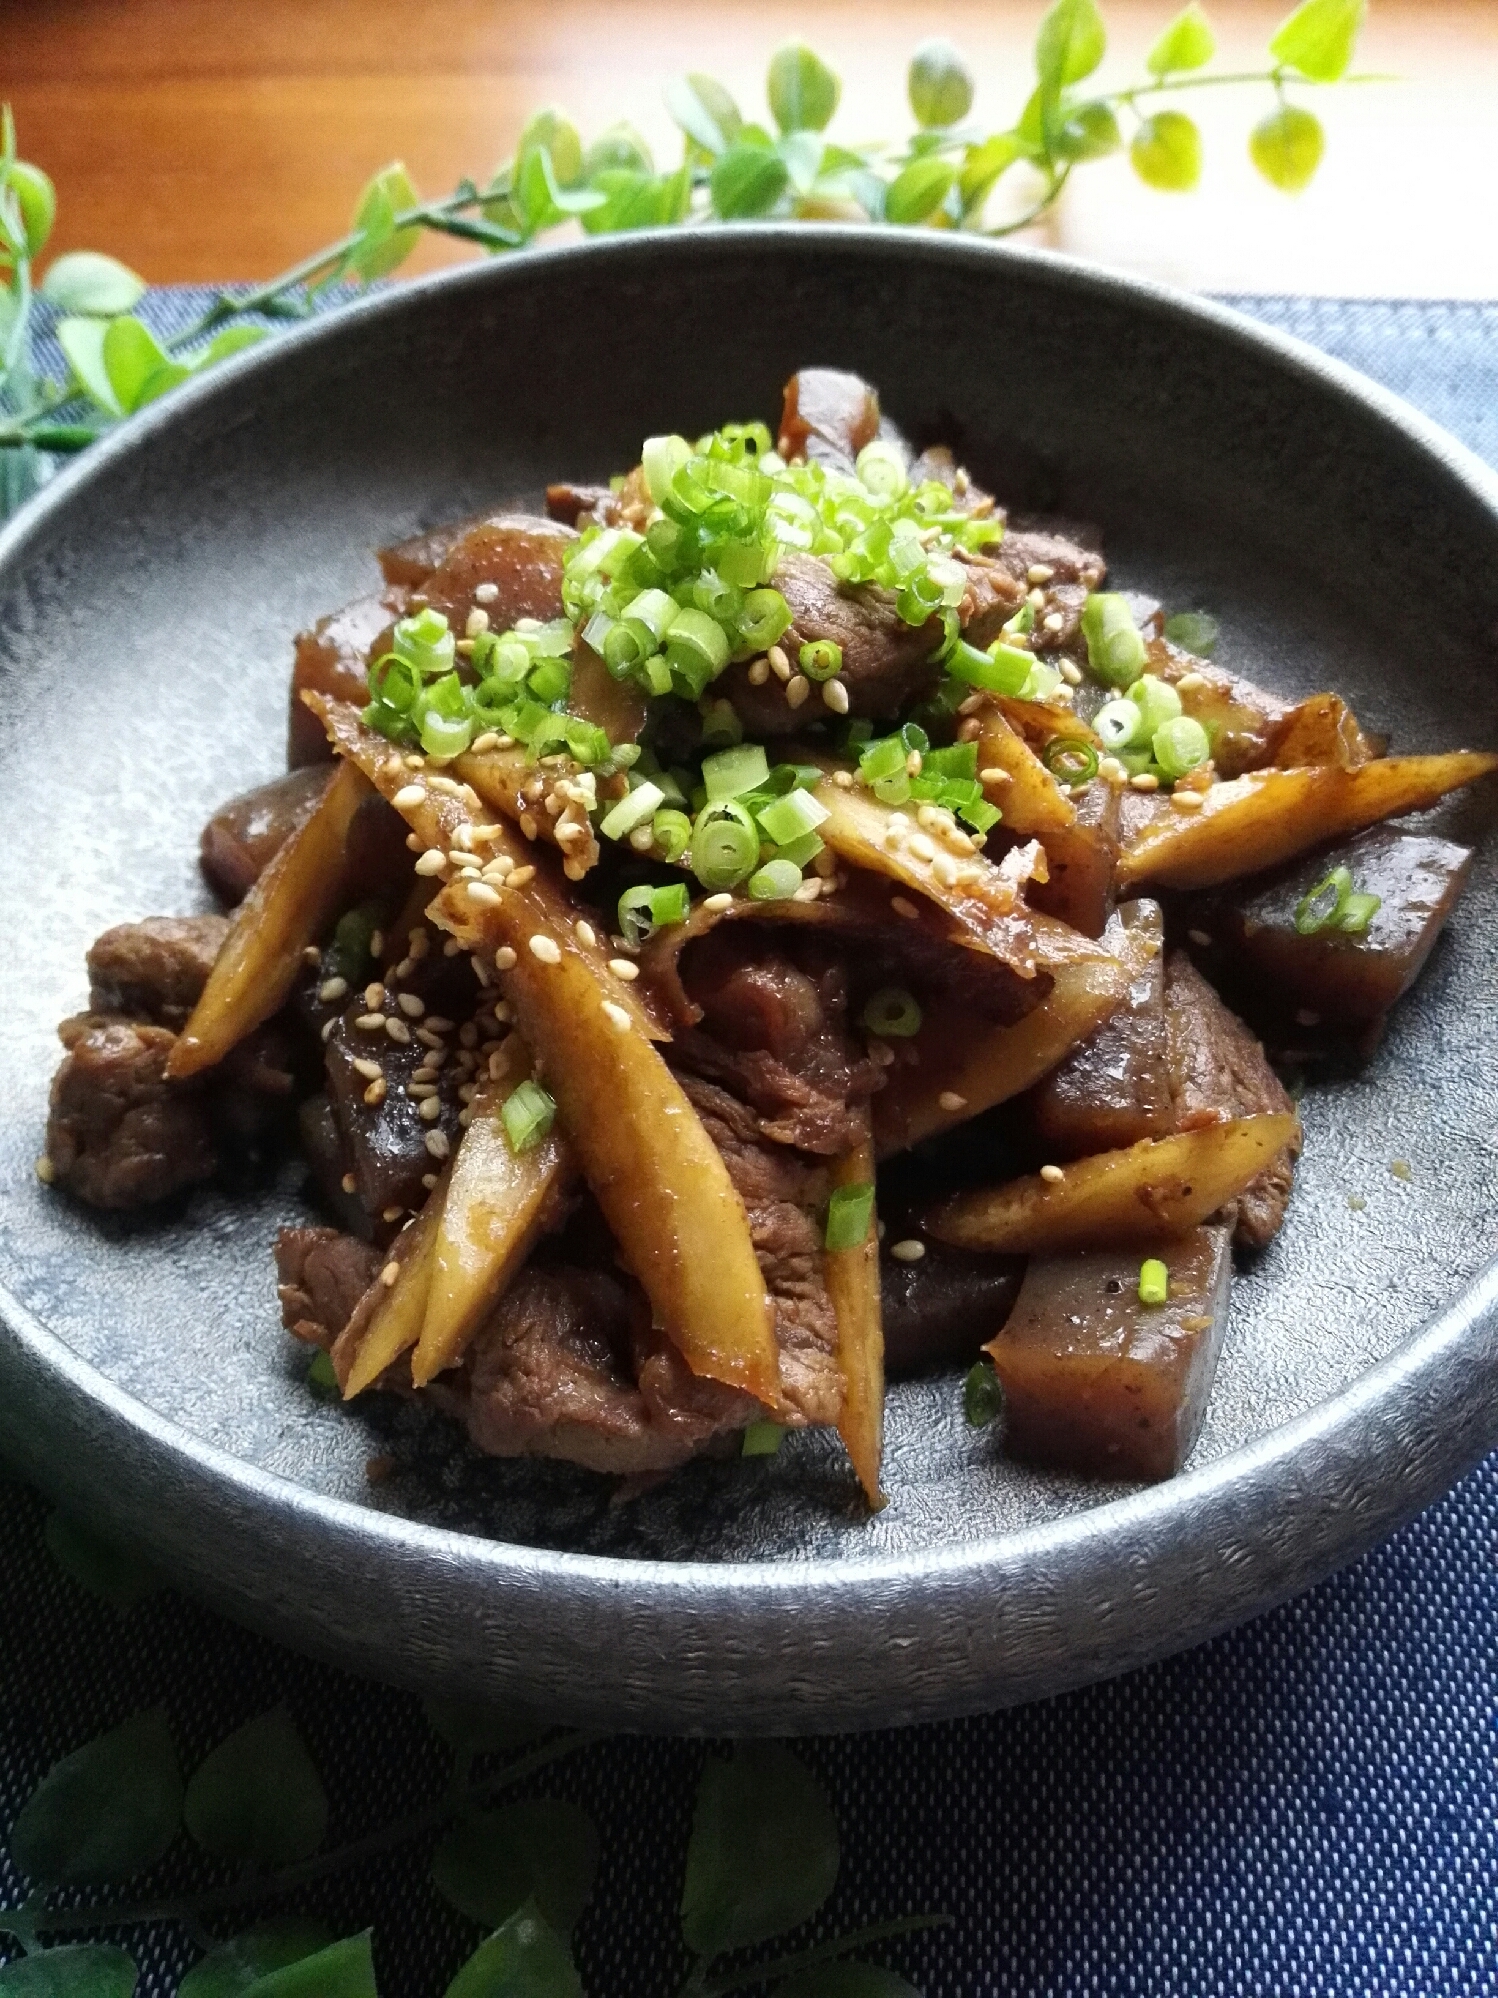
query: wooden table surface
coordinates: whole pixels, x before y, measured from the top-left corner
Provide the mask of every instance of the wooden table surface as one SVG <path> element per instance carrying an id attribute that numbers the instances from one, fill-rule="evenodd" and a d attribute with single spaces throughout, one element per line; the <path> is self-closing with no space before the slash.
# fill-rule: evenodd
<path id="1" fill-rule="evenodd" d="M 967 51 L 981 80 L 975 114 L 997 127 L 1012 121 L 1031 84 L 1030 46 L 1044 0 L 1038 0 L 607 0 L 0 0 L 0 89 L 14 105 L 24 153 L 49 169 L 60 190 L 57 247 L 106 247 L 156 281 L 267 277 L 341 231 L 367 174 L 401 156 L 424 191 L 437 192 L 505 157 L 529 111 L 551 101 L 568 107 L 587 135 L 627 116 L 668 161 L 678 146 L 660 101 L 663 81 L 689 68 L 715 72 L 758 110 L 766 58 L 783 38 L 804 34 L 844 76 L 844 101 L 833 131 L 855 139 L 904 130 L 904 63 L 922 35 L 947 32 Z M 1208 165 L 1195 195 L 1166 197 L 1142 188 L 1121 158 L 1086 166 L 1033 240 L 1198 288 L 1360 295 L 1498 296 L 1498 0 L 1375 0 L 1359 64 L 1401 80 L 1316 93 L 1330 136 L 1323 173 L 1304 196 L 1287 198 L 1261 183 L 1246 160 L 1245 135 L 1266 104 L 1263 90 L 1206 90 L 1191 107 L 1204 127 Z M 1175 0 L 1102 0 L 1112 39 L 1103 79 L 1129 79 Z M 1288 0 L 1208 0 L 1225 59 L 1254 63 Z M 414 267 L 449 260 L 453 246 L 430 243 Z"/>

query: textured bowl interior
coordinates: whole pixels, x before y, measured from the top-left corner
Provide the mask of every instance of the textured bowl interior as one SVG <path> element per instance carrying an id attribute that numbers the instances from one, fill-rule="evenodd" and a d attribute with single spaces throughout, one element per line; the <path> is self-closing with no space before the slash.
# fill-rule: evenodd
<path id="1" fill-rule="evenodd" d="M 102 1519 L 158 1547 L 230 1609 L 370 1668 L 477 1691 L 507 1684 L 570 1707 L 655 1722 L 830 1725 L 980 1704 L 1038 1689 L 1021 1631 L 972 1641 L 984 1573 L 1090 1509 L 1091 1584 L 1055 1537 L 1031 1575 L 1058 1619 L 1049 1684 L 1171 1647 L 1329 1566 L 1456 1471 L 1497 1428 L 1491 1388 L 1468 1385 L 1461 1422 L 1407 1408 L 1449 1435 L 1408 1439 L 1423 1468 L 1358 1466 L 1369 1501 L 1340 1529 L 1318 1523 L 1309 1568 L 1280 1560 L 1186 1619 L 1167 1601 L 1116 1641 L 1098 1627 L 1097 1550 L 1147 1516 L 1115 1490 L 1019 1470 L 963 1425 L 951 1378 L 898 1386 L 889 1398 L 888 1509 L 866 1520 L 835 1445 L 796 1437 L 770 1462 L 695 1465 L 628 1504 L 568 1466 L 480 1461 L 445 1422 L 379 1397 L 348 1411 L 313 1401 L 275 1305 L 269 1243 L 276 1224 L 301 1212 L 298 1174 L 249 1199 L 202 1193 L 177 1217 L 104 1221 L 41 1189 L 34 1177 L 58 1018 L 85 999 L 84 948 L 110 922 L 207 904 L 195 865 L 197 831 L 213 805 L 281 768 L 290 637 L 300 626 L 372 583 L 374 544 L 567 475 L 598 476 L 634 461 L 643 434 L 775 412 L 782 380 L 808 360 L 859 369 L 915 438 L 948 438 L 1009 504 L 1056 507 L 1102 522 L 1115 581 L 1220 617 L 1220 660 L 1288 693 L 1336 686 L 1403 750 L 1498 743 L 1498 524 L 1481 475 L 1315 363 L 1212 312 L 1037 258 L 856 233 L 772 233 L 616 244 L 465 273 L 377 301 L 157 411 L 48 498 L 0 552 L 0 757 L 6 800 L 7 1035 L 0 1045 L 0 1280 L 13 1300 L 0 1380 L 0 1427 L 31 1465 Z M 1493 1251 L 1495 842 L 1487 840 L 1453 928 L 1365 1073 L 1307 1095 L 1305 1158 L 1286 1231 L 1236 1285 L 1231 1327 L 1195 1466 L 1210 1469 L 1357 1384 L 1472 1280 Z M 814 1671 L 826 1588 L 859 1576 L 912 1621 L 908 1639 L 866 1636 L 841 1685 Z M 601 1616 L 589 1690 L 567 1682 L 583 1626 L 542 1662 L 525 1619 L 569 1618 L 582 1592 Z M 1152 1502 L 1144 1553 L 1210 1531 L 1189 1478 Z M 955 1561 L 971 1578 L 967 1626 L 921 1624 L 922 1592 Z M 1498 801 L 1492 788 L 1431 816 L 1442 830 L 1481 843 Z M 378 1452 L 398 1468 L 375 1487 L 364 1466 Z M 692 1672 L 661 1664 L 691 1635 Z"/>

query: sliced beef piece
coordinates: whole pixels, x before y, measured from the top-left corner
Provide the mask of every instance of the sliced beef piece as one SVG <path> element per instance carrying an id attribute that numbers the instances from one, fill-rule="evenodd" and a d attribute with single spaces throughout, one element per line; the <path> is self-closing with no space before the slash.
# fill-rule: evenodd
<path id="1" fill-rule="evenodd" d="M 238 904 L 285 841 L 309 819 L 326 785 L 326 772 L 319 762 L 291 771 L 228 801 L 216 811 L 201 834 L 199 863 L 208 882 L 228 904 Z"/>
<path id="2" fill-rule="evenodd" d="M 968 591 L 958 609 L 963 635 L 973 645 L 983 650 L 999 639 L 1003 627 L 1015 616 L 1026 599 L 1027 591 L 1023 582 L 1015 579 L 1003 565 L 990 554 L 981 552 L 959 556 L 970 575 Z"/>
<path id="3" fill-rule="evenodd" d="M 377 1278 L 384 1258 L 373 1246 L 336 1229 L 324 1227 L 290 1227 L 279 1230 L 274 1247 L 283 1324 L 299 1339 L 329 1349 Z"/>
<path id="4" fill-rule="evenodd" d="M 1245 1115 L 1294 1111 L 1294 1104 L 1267 1061 L 1260 1043 L 1195 969 L 1186 953 L 1176 950 L 1166 958 L 1165 1003 L 1175 1129 L 1185 1130 Z M 1283 1221 L 1300 1146 L 1298 1138 L 1272 1161 L 1221 1217 L 1233 1230 L 1238 1247 L 1262 1248 L 1273 1238 Z"/>
<path id="5" fill-rule="evenodd" d="M 810 368 L 801 370 L 786 383 L 777 449 L 786 462 L 801 458 L 851 475 L 858 453 L 880 433 L 880 410 L 877 392 L 857 375 L 834 369 Z"/>
<path id="6" fill-rule="evenodd" d="M 972 1363 L 984 1343 L 995 1336 L 1009 1317 L 1023 1277 L 1024 1258 L 977 1254 L 927 1240 L 921 1259 L 907 1262 L 888 1253 L 898 1234 L 890 1223 L 880 1264 L 886 1373 L 895 1378 L 943 1365 Z"/>
<path id="7" fill-rule="evenodd" d="M 955 508 L 976 517 L 993 517 L 1002 522 L 1005 517 L 1004 510 L 998 507 L 992 494 L 972 480 L 965 468 L 959 466 L 949 446 L 937 444 L 926 448 L 909 467 L 908 476 L 911 487 L 933 482 L 945 485 L 952 494 Z"/>
<path id="8" fill-rule="evenodd" d="M 160 1025 L 181 1026 L 200 997 L 229 927 L 227 919 L 215 913 L 183 918 L 161 917 L 116 926 L 99 937 L 87 953 L 91 1010 L 119 1014 Z"/>
<path id="9" fill-rule="evenodd" d="M 215 1162 L 205 1095 L 199 1087 L 167 1081 L 166 1064 L 176 1037 L 162 1026 L 115 1022 L 93 1028 L 76 1038 L 53 1079 L 46 1143 L 56 1182 L 96 1207 L 123 1209 L 153 1203 L 211 1176 Z"/>
<path id="10" fill-rule="evenodd" d="M 294 1127 L 298 1065 L 289 1034 L 281 1021 L 272 1019 L 239 1042 L 211 1075 L 209 1087 L 211 1122 L 216 1154 L 222 1167 L 234 1177 L 255 1176 L 278 1158 Z"/>
<path id="11" fill-rule="evenodd" d="M 1101 586 L 1107 570 L 1096 531 L 1061 523 L 1019 522 L 1009 528 L 1001 545 L 983 552 L 1017 584 L 1043 591 L 1043 602 L 1037 606 L 1032 645 L 1041 653 L 1078 649 L 1081 614 L 1089 593 Z"/>
<path id="12" fill-rule="evenodd" d="M 404 589 L 388 589 L 383 593 L 366 596 L 323 618 L 297 637 L 289 702 L 287 762 L 291 768 L 333 760 L 333 752 L 321 723 L 302 704 L 301 693 L 316 690 L 332 699 L 363 704 L 367 699 L 367 664 L 375 642 L 404 611 L 407 599 Z"/>
<path id="13" fill-rule="evenodd" d="M 837 1360 L 837 1325 L 825 1278 L 825 1259 L 820 1218 L 831 1189 L 826 1166 L 762 1136 L 755 1113 L 724 1088 L 688 1072 L 679 1072 L 680 1083 L 721 1155 L 748 1215 L 752 1241 L 774 1306 L 783 1392 L 796 1418 L 811 1424 L 835 1423 L 841 1408 L 842 1389 Z"/>
<path id="14" fill-rule="evenodd" d="M 883 1083 L 882 1073 L 846 1035 L 846 976 L 840 959 L 816 938 L 778 937 L 772 944 L 766 933 L 728 925 L 695 944 L 684 966 L 685 990 L 702 1015 L 702 1029 L 688 1028 L 677 1035 L 672 1059 L 704 1078 L 721 1083 L 754 1111 L 762 1136 L 821 1155 L 839 1154 L 858 1142 L 865 1126 L 867 1098 Z"/>
<path id="15" fill-rule="evenodd" d="M 842 649 L 841 677 L 852 716 L 888 720 L 935 691 L 941 669 L 930 657 L 943 636 L 940 617 L 914 628 L 898 617 L 893 593 L 876 585 L 840 586 L 825 562 L 813 556 L 786 555 L 773 579 L 792 612 L 793 624 L 779 643 L 794 666 L 802 644 L 827 639 Z M 782 683 L 773 676 L 761 687 L 750 684 L 748 661 L 728 667 L 715 686 L 730 699 L 748 735 L 768 738 L 793 734 L 806 725 L 807 711 L 789 706 Z"/>

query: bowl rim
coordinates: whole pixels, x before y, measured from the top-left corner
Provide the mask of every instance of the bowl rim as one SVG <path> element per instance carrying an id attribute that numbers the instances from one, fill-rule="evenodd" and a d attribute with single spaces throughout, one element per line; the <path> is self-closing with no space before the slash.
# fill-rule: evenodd
<path id="1" fill-rule="evenodd" d="M 456 1563 L 492 1582 L 532 1580 L 601 1600 L 621 1586 L 659 1602 L 662 1615 L 732 1606 L 734 1621 L 816 1600 L 847 1629 L 873 1584 L 894 1590 L 907 1610 L 928 1592 L 1022 1571 L 1033 1579 L 1068 1553 L 1098 1557 L 1125 1544 L 1208 1557 L 1229 1518 L 1278 1579 L 1260 1583 L 1246 1608 L 1230 1587 L 1181 1614 L 1176 1635 L 1146 1655 L 1194 1642 L 1322 1577 L 1433 1499 L 1498 1438 L 1498 1390 L 1473 1387 L 1474 1366 L 1498 1360 L 1498 1260 L 1493 1261 L 1381 1362 L 1306 1413 L 1164 1483 L 952 1548 L 859 1558 L 856 1549 L 817 1558 L 679 1561 L 581 1553 L 496 1540 L 315 1493 L 289 1477 L 254 1466 L 159 1415 L 77 1354 L 7 1288 L 0 1286 L 1 1361 L 43 1377 L 59 1392 L 45 1422 L 22 1434 L 0 1414 L 12 1448 L 42 1483 L 66 1488 L 85 1513 L 100 1508 L 89 1490 L 145 1464 L 232 1502 L 241 1521 L 271 1533 L 313 1526 L 436 1574 Z M 89 482 L 150 452 L 162 435 L 245 398 L 375 322 L 419 314 L 432 297 L 500 294 L 553 268 L 779 254 L 902 259 L 922 269 L 1022 266 L 1030 279 L 1079 296 L 1120 300 L 1153 316 L 1200 328 L 1253 353 L 1394 430 L 1482 509 L 1498 537 L 1498 473 L 1401 398 L 1283 332 L 1251 321 L 1229 306 L 1152 281 L 1024 246 L 844 224 L 746 224 L 719 231 L 654 230 L 560 245 L 438 272 L 378 290 L 234 357 L 138 414 L 52 477 L 0 533 L 0 582 L 24 581 L 25 564 Z M 1272 1550 L 1288 1504 L 1348 1504 L 1357 1517 L 1298 1557 Z M 1370 1464 L 1369 1450 L 1394 1404 L 1413 1394 L 1422 1401 L 1422 1436 Z M 110 1439 L 103 1455 L 80 1473 L 71 1450 L 90 1429 L 89 1412 L 104 1421 Z M 993 1687 L 965 1685 L 956 1701 L 919 1700 L 910 1712 L 962 1711 L 993 1702 Z"/>

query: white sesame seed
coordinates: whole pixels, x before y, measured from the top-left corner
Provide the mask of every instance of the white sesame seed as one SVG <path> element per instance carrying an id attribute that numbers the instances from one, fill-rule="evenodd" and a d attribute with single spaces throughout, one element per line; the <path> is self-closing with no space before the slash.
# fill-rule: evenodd
<path id="1" fill-rule="evenodd" d="M 1202 690 L 1209 684 L 1205 676 L 1198 671 L 1189 671 L 1179 677 L 1175 684 L 1178 692 L 1187 693 Z"/>
<path id="2" fill-rule="evenodd" d="M 549 965 L 554 965 L 560 962 L 561 954 L 559 946 L 552 938 L 542 933 L 538 933 L 529 938 L 529 947 L 532 954 L 540 961 Z"/>
<path id="3" fill-rule="evenodd" d="M 846 715 L 849 710 L 849 697 L 847 687 L 840 679 L 830 678 L 822 684 L 822 698 L 825 706 L 832 712 L 838 715 Z"/>
<path id="4" fill-rule="evenodd" d="M 800 903 L 809 903 L 818 899 L 822 892 L 823 884 L 819 878 L 813 878 L 803 882 L 799 887 L 794 890 L 792 899 Z"/>
<path id="5" fill-rule="evenodd" d="M 444 1159 L 449 1156 L 451 1147 L 446 1135 L 438 1129 L 425 1134 L 424 1145 L 429 1154 L 438 1159 Z"/>
<path id="6" fill-rule="evenodd" d="M 427 1027 L 439 1034 L 449 1033 L 453 1030 L 454 1022 L 446 1017 L 434 1014 L 428 1016 L 426 1023 Z"/>
<path id="7" fill-rule="evenodd" d="M 330 1004 L 345 997 L 349 989 L 347 980 L 341 977 L 332 977 L 323 982 L 318 991 L 318 998 L 321 1003 Z"/>
<path id="8" fill-rule="evenodd" d="M 457 781 L 445 775 L 440 774 L 430 777 L 429 782 L 430 788 L 446 796 L 457 797 L 461 795 L 462 788 Z"/>
<path id="9" fill-rule="evenodd" d="M 473 592 L 475 602 L 482 604 L 490 604 L 496 601 L 499 594 L 498 585 L 491 581 L 478 583 Z"/>
<path id="10" fill-rule="evenodd" d="M 355 1072 L 368 1080 L 373 1080 L 377 1078 L 383 1073 L 379 1062 L 369 1058 L 356 1058 L 351 1062 Z"/>
<path id="11" fill-rule="evenodd" d="M 832 780 L 835 786 L 840 789 L 851 789 L 854 785 L 854 779 L 851 772 L 841 769 L 834 772 Z"/>
<path id="12" fill-rule="evenodd" d="M 925 1243 L 913 1238 L 907 1238 L 891 1245 L 889 1252 L 892 1257 L 903 1262 L 913 1263 L 922 1259 L 926 1253 Z"/>
<path id="13" fill-rule="evenodd" d="M 352 1195 L 357 1191 L 357 1179 L 353 1172 L 343 1174 L 340 1182 L 341 1188 L 345 1194 Z"/>
<path id="14" fill-rule="evenodd" d="M 398 1204 L 393 1204 L 382 1210 L 382 1220 L 388 1223 L 398 1220 L 405 1210 Z"/>
<path id="15" fill-rule="evenodd" d="M 424 1000 L 412 993 L 404 992 L 397 996 L 397 1002 L 402 1012 L 411 1018 L 420 1018 L 426 1011 Z"/>
<path id="16" fill-rule="evenodd" d="M 470 902 L 485 906 L 498 906 L 502 899 L 500 891 L 491 884 L 480 879 L 470 879 L 465 884 L 467 894 Z"/>
<path id="17" fill-rule="evenodd" d="M 439 1097 L 434 1093 L 419 1101 L 418 1106 L 418 1115 L 422 1120 L 430 1122 L 434 1121 L 441 1115 L 441 1103 Z"/>
<path id="18" fill-rule="evenodd" d="M 1188 939 L 1200 947 L 1210 947 L 1212 940 L 1210 934 L 1202 930 L 1193 928 L 1187 930 Z"/>
<path id="19" fill-rule="evenodd" d="M 609 960 L 608 968 L 613 975 L 626 982 L 632 982 L 640 976 L 638 966 L 629 959 L 617 957 Z"/>
<path id="20" fill-rule="evenodd" d="M 496 951 L 494 961 L 496 971 L 501 973 L 512 969 L 517 961 L 517 954 L 513 948 L 507 945 Z"/>
<path id="21" fill-rule="evenodd" d="M 415 872 L 422 877 L 433 877 L 442 873 L 447 864 L 445 855 L 437 848 L 425 850 L 418 858 L 415 865 Z"/>
<path id="22" fill-rule="evenodd" d="M 509 876 L 508 884 L 511 888 L 519 889 L 530 884 L 536 878 L 536 870 L 534 866 L 528 864 L 513 869 Z"/>
<path id="23" fill-rule="evenodd" d="M 474 639 L 488 630 L 490 621 L 487 611 L 476 607 L 470 611 L 465 624 L 465 635 L 470 639 Z"/>
<path id="24" fill-rule="evenodd" d="M 967 1099 L 956 1091 L 946 1090 L 938 1094 L 938 1107 L 944 1112 L 951 1114 L 958 1112 L 967 1107 Z"/>
<path id="25" fill-rule="evenodd" d="M 701 906 L 710 913 L 719 913 L 732 907 L 733 898 L 731 894 L 724 892 L 719 892 L 705 898 Z"/>
<path id="26" fill-rule="evenodd" d="M 597 943 L 596 933 L 590 924 L 585 920 L 580 919 L 574 923 L 574 932 L 579 942 L 587 948 L 594 948 Z"/>
<path id="27" fill-rule="evenodd" d="M 1201 793 L 1188 790 L 1177 790 L 1172 795 L 1172 803 L 1175 809 L 1187 813 L 1191 813 L 1200 810 L 1204 801 Z"/>
<path id="28" fill-rule="evenodd" d="M 392 1259 L 382 1269 L 380 1273 L 380 1283 L 387 1288 L 393 1288 L 398 1280 L 400 1273 L 400 1266 L 398 1262 Z"/>
<path id="29" fill-rule="evenodd" d="M 329 1039 L 337 1023 L 336 1015 L 325 1022 L 321 1030 L 321 1039 L 325 1042 Z"/>
<path id="30" fill-rule="evenodd" d="M 1082 675 L 1080 670 L 1072 660 L 1062 658 L 1059 662 L 1059 670 L 1064 681 L 1069 685 L 1074 687 L 1081 684 Z"/>
<path id="31" fill-rule="evenodd" d="M 484 754 L 493 750 L 498 746 L 499 740 L 498 734 L 493 730 L 483 732 L 477 737 L 470 746 L 471 753 Z"/>
<path id="32" fill-rule="evenodd" d="M 809 699 L 811 691 L 811 681 L 802 675 L 796 674 L 787 683 L 785 693 L 786 702 L 793 710 L 798 709 Z"/>
<path id="33" fill-rule="evenodd" d="M 904 896 L 895 895 L 891 899 L 890 908 L 897 914 L 907 919 L 919 919 L 919 909 Z"/>
<path id="34" fill-rule="evenodd" d="M 54 1163 L 48 1155 L 42 1154 L 35 1160 L 35 1170 L 38 1180 L 45 1185 L 51 1185 L 55 1183 L 56 1173 Z"/>
<path id="35" fill-rule="evenodd" d="M 1065 618 L 1062 613 L 1054 611 L 1046 614 L 1042 622 L 1044 631 L 1054 633 L 1059 632 L 1064 628 Z"/>
<path id="36" fill-rule="evenodd" d="M 378 1032 L 383 1030 L 386 1024 L 386 1016 L 380 1012 L 368 1012 L 357 1017 L 355 1023 L 358 1029 L 369 1032 Z"/>
<path id="37" fill-rule="evenodd" d="M 416 1038 L 424 1046 L 435 1053 L 443 1048 L 443 1043 L 440 1037 L 427 1026 L 416 1029 Z"/>
<path id="38" fill-rule="evenodd" d="M 771 671 L 783 682 L 789 680 L 791 673 L 790 661 L 784 649 L 778 645 L 771 645 L 766 655 L 766 661 Z"/>
<path id="39" fill-rule="evenodd" d="M 427 795 L 425 786 L 415 783 L 408 783 L 399 789 L 394 795 L 391 802 L 395 809 L 403 812 L 414 809 L 424 803 Z"/>
<path id="40" fill-rule="evenodd" d="M 387 1016 L 385 1022 L 385 1031 L 389 1039 L 401 1045 L 408 1045 L 411 1039 L 410 1030 L 400 1018 Z"/>
<path id="41" fill-rule="evenodd" d="M 641 853 L 649 852 L 654 844 L 654 835 L 652 825 L 647 823 L 633 829 L 628 835 L 628 840 L 632 849 Z"/>
<path id="42" fill-rule="evenodd" d="M 1145 793 L 1151 793 L 1157 791 L 1159 787 L 1159 778 L 1151 772 L 1141 772 L 1132 776 L 1129 781 L 1132 788 L 1138 792 Z"/>
<path id="43" fill-rule="evenodd" d="M 1027 583 L 1033 586 L 1046 584 L 1054 578 L 1054 568 L 1045 564 L 1033 564 L 1027 569 L 1026 576 Z"/>
<path id="44" fill-rule="evenodd" d="M 952 887 L 958 884 L 958 865 L 951 856 L 943 853 L 937 855 L 932 864 L 932 870 L 935 877 L 942 886 Z"/>
<path id="45" fill-rule="evenodd" d="M 935 855 L 935 847 L 930 838 L 923 832 L 917 832 L 910 836 L 908 843 L 909 851 L 919 859 L 926 862 L 932 861 Z"/>
<path id="46" fill-rule="evenodd" d="M 626 1009 L 611 1001 L 603 1001 L 602 1010 L 612 1027 L 621 1032 L 625 1031 L 631 1026 L 631 1018 Z"/>
<path id="47" fill-rule="evenodd" d="M 444 941 L 443 948 L 443 956 L 448 959 L 453 958 L 461 953 L 462 945 L 454 938 L 449 938 Z"/>
<path id="48" fill-rule="evenodd" d="M 383 1075 L 370 1082 L 363 1095 L 363 1102 L 370 1107 L 377 1107 L 386 1097 L 388 1085 Z"/>
<path id="49" fill-rule="evenodd" d="M 526 812 L 521 815 L 519 822 L 522 834 L 529 841 L 535 842 L 539 829 L 537 821 L 532 813 Z"/>
<path id="50" fill-rule="evenodd" d="M 770 668 L 767 658 L 757 658 L 750 663 L 746 675 L 749 684 L 758 687 L 766 684 L 770 676 Z"/>
<path id="51" fill-rule="evenodd" d="M 363 997 L 366 1010 L 373 1011 L 381 1009 L 385 1002 L 385 987 L 381 981 L 373 981 L 365 989 Z"/>
<path id="52" fill-rule="evenodd" d="M 914 777 L 921 775 L 923 763 L 922 754 L 918 751 L 912 750 L 907 753 L 905 765 L 907 775 Z"/>
<path id="53" fill-rule="evenodd" d="M 1044 608 L 1045 596 L 1043 589 L 1037 586 L 1030 589 L 1027 598 L 1028 603 L 1037 610 Z"/>
<path id="54" fill-rule="evenodd" d="M 1040 1169 L 1040 1177 L 1044 1181 L 1053 1185 L 1062 1182 L 1065 1176 L 1062 1168 L 1054 1164 L 1045 1164 Z"/>
<path id="55" fill-rule="evenodd" d="M 1122 785 L 1127 779 L 1127 773 L 1124 766 L 1118 759 L 1111 756 L 1105 756 L 1099 760 L 1099 775 L 1112 785 Z"/>
<path id="56" fill-rule="evenodd" d="M 956 732 L 956 740 L 964 742 L 977 740 L 982 733 L 981 724 L 975 717 L 971 717 L 961 722 Z"/>

